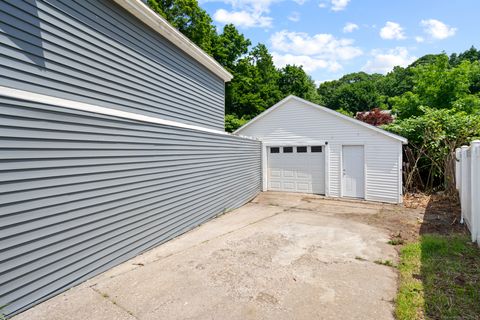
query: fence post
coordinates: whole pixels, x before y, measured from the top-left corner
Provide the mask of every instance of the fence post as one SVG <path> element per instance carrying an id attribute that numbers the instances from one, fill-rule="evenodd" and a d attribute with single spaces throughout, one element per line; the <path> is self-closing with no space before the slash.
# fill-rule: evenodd
<path id="1" fill-rule="evenodd" d="M 470 202 L 471 217 L 472 221 L 471 222 L 472 228 L 471 233 L 472 237 L 472 241 L 480 241 L 480 180 L 480 140 L 476 140 L 471 142 L 471 168 L 470 172 L 471 176 L 471 185 Z"/>
<path id="2" fill-rule="evenodd" d="M 456 188 L 460 193 L 461 177 L 461 150 L 460 148 L 456 148 L 455 153 L 455 184 Z"/>
<path id="3" fill-rule="evenodd" d="M 460 191 L 461 213 L 461 221 L 462 225 L 464 223 L 464 219 L 466 212 L 466 204 L 468 200 L 467 190 L 467 183 L 469 183 L 467 176 L 467 163 L 466 165 L 467 157 L 467 151 L 469 147 L 467 146 L 462 146 L 461 149 L 461 155 L 460 159 L 461 159 L 460 165 L 461 171 L 460 177 L 461 177 Z"/>

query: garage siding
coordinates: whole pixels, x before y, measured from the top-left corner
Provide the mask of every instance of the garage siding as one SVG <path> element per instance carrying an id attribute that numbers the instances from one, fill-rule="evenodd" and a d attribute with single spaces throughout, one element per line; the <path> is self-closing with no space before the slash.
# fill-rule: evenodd
<path id="1" fill-rule="evenodd" d="M 402 146 L 401 142 L 369 129 L 352 123 L 344 119 L 322 111 L 306 104 L 292 99 L 287 101 L 276 109 L 264 117 L 260 118 L 250 125 L 242 129 L 237 133 L 243 136 L 255 137 L 270 145 L 281 144 L 301 145 L 310 144 L 322 144 L 328 141 L 329 167 L 328 178 L 329 182 L 328 195 L 334 197 L 341 197 L 341 190 L 342 145 L 364 145 L 366 154 L 365 161 L 366 168 L 365 175 L 366 181 L 365 198 L 369 200 L 398 203 L 401 192 L 400 185 L 401 176 L 399 158 Z"/>
<path id="2" fill-rule="evenodd" d="M 7 305 L 6 314 L 18 312 L 136 255 L 185 232 L 225 211 L 241 206 L 255 196 L 261 190 L 261 149 L 260 142 L 224 134 L 218 134 L 161 125 L 155 125 L 46 105 L 0 97 L 0 182 L 0 305 Z"/>
<path id="3" fill-rule="evenodd" d="M 224 131 L 224 82 L 198 62 L 113 2 L 106 0 L 39 0 L 19 1 L 0 1 L 0 85 L 28 91 L 155 117 L 191 124 Z"/>

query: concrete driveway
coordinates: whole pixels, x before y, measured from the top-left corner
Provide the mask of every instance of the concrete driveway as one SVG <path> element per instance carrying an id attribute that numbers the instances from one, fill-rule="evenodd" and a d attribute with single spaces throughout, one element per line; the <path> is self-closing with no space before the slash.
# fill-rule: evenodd
<path id="1" fill-rule="evenodd" d="M 387 230 L 350 219 L 352 215 L 373 216 L 384 210 L 395 210 L 398 206 L 324 199 L 318 196 L 280 193 L 263 193 L 247 205 L 213 220 L 175 239 L 125 263 L 17 316 L 15 320 L 34 319 L 243 319 L 393 319 L 393 300 L 395 296 L 397 276 L 393 268 L 375 263 L 376 259 L 396 261 L 396 249 L 387 243 L 389 236 Z"/>

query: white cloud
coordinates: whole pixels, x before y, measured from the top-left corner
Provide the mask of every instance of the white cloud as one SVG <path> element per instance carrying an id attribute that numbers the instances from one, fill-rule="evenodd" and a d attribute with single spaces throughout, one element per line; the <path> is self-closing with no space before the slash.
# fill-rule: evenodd
<path id="1" fill-rule="evenodd" d="M 348 4 L 350 0 L 331 0 L 332 6 L 331 10 L 332 9 L 334 11 L 340 11 L 345 9 Z"/>
<path id="2" fill-rule="evenodd" d="M 406 38 L 404 34 L 403 28 L 399 24 L 395 22 L 387 21 L 384 27 L 382 28 L 381 29 L 379 34 L 382 39 L 389 39 L 389 40 L 393 39 L 397 40 L 401 40 Z"/>
<path id="3" fill-rule="evenodd" d="M 417 43 L 421 43 L 425 41 L 425 40 L 424 38 L 420 36 L 416 36 L 415 39 L 415 40 Z"/>
<path id="4" fill-rule="evenodd" d="M 300 5 L 302 5 L 308 0 L 292 0 L 295 2 Z"/>
<path id="5" fill-rule="evenodd" d="M 424 27 L 424 31 L 432 37 L 432 38 L 437 39 L 444 39 L 452 36 L 456 34 L 457 29 L 449 26 L 446 24 L 438 20 L 434 19 L 429 19 L 427 20 L 422 20 L 420 24 L 420 25 Z"/>
<path id="6" fill-rule="evenodd" d="M 354 40 L 350 39 L 336 38 L 330 34 L 316 34 L 312 36 L 306 33 L 283 30 L 272 35 L 270 39 L 274 50 L 312 56 L 317 55 L 331 59 L 349 60 L 362 54 L 362 51 L 357 47 L 353 46 Z"/>
<path id="7" fill-rule="evenodd" d="M 214 14 L 214 19 L 218 22 L 226 24 L 231 23 L 237 26 L 242 27 L 263 27 L 267 28 L 272 26 L 272 18 L 267 16 L 257 15 L 253 13 L 244 10 L 240 11 L 228 11 L 224 9 L 218 9 Z"/>
<path id="8" fill-rule="evenodd" d="M 345 9 L 350 1 L 351 0 L 321 0 L 318 5 L 321 8 L 326 8 L 330 6 L 331 10 L 334 11 L 341 11 Z M 295 1 L 297 0 L 293 0 Z"/>
<path id="9" fill-rule="evenodd" d="M 213 16 L 214 20 L 223 24 L 232 23 L 237 26 L 246 28 L 253 27 L 258 27 L 267 28 L 272 26 L 273 18 L 268 15 L 270 11 L 270 7 L 273 3 L 282 0 L 204 0 L 200 3 L 211 2 L 222 2 L 231 6 L 232 10 L 218 9 Z"/>
<path id="10" fill-rule="evenodd" d="M 312 72 L 318 69 L 324 69 L 329 68 L 330 70 L 334 69 L 336 71 L 338 67 L 334 64 L 331 64 L 327 61 L 323 59 L 320 59 L 304 55 L 283 54 L 276 52 L 272 52 L 273 60 L 277 68 L 282 68 L 288 64 L 292 65 L 303 66 L 303 68 L 307 73 Z"/>
<path id="11" fill-rule="evenodd" d="M 302 65 L 307 72 L 310 72 L 319 69 L 327 69 L 334 72 L 342 68 L 340 62 L 350 60 L 363 54 L 362 50 L 354 46 L 354 41 L 350 39 L 339 39 L 330 34 L 316 34 L 312 36 L 306 33 L 283 30 L 272 35 L 270 39 L 272 46 L 274 62 L 277 66 L 281 67 L 287 64 L 291 64 Z"/>
<path id="12" fill-rule="evenodd" d="M 300 20 L 300 14 L 298 12 L 294 11 L 295 12 L 292 12 L 288 18 L 290 21 L 297 22 Z"/>
<path id="13" fill-rule="evenodd" d="M 357 24 L 349 22 L 350 23 L 346 23 L 346 24 L 343 28 L 343 32 L 346 33 L 350 33 L 360 28 L 359 27 Z"/>
<path id="14" fill-rule="evenodd" d="M 370 54 L 374 57 L 367 62 L 362 69 L 363 71 L 371 73 L 387 73 L 393 69 L 393 67 L 398 66 L 406 67 L 407 66 L 417 59 L 415 56 L 410 56 L 408 50 L 404 47 L 397 47 L 386 51 L 378 50 L 373 50 Z"/>

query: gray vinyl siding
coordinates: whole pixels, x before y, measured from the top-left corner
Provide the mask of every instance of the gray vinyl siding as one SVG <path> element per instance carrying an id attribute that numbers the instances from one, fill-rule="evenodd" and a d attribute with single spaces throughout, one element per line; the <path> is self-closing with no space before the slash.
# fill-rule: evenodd
<path id="1" fill-rule="evenodd" d="M 9 0 L 0 2 L 0 85 L 121 110 L 220 130 L 224 129 L 224 81 L 167 40 L 116 4 L 107 0 L 29 0 L 25 1 Z"/>
<path id="2" fill-rule="evenodd" d="M 218 134 L 161 125 L 156 125 L 0 97 L 0 276 L 0 305 L 6 305 L 7 314 L 17 313 L 140 253 L 181 234 L 227 210 L 241 206 L 255 196 L 261 189 L 261 142 L 223 134 Z"/>

